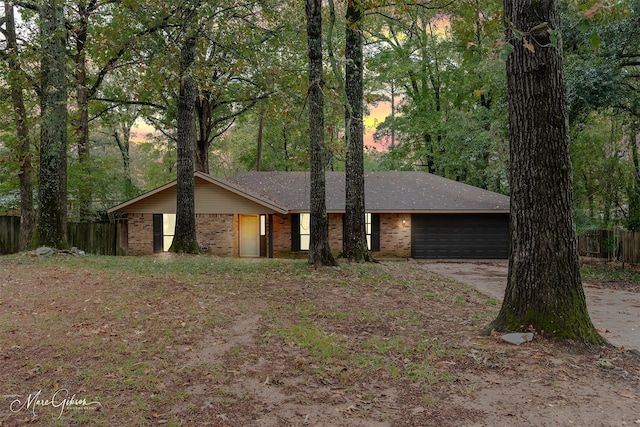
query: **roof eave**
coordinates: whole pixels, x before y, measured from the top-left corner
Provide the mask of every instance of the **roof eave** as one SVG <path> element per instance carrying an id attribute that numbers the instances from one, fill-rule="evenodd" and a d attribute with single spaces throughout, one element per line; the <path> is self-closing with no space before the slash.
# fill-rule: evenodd
<path id="1" fill-rule="evenodd" d="M 200 172 L 195 172 L 195 175 L 215 185 L 217 185 L 231 192 L 275 211 L 281 214 L 286 214 L 290 211 L 286 207 L 282 206 L 265 199 L 253 195 L 239 188 L 229 184 L 225 181 L 213 177 L 207 174 Z"/>
<path id="2" fill-rule="evenodd" d="M 364 209 L 368 213 L 383 213 L 396 214 L 400 213 L 411 214 L 475 214 L 509 214 L 511 210 L 501 208 L 499 209 L 436 209 L 432 210 L 426 209 L 399 209 L 395 210 L 383 209 Z M 293 209 L 288 212 L 291 213 L 306 213 L 310 212 L 309 210 L 299 209 Z M 327 214 L 334 214 L 345 213 L 345 210 L 331 210 L 327 209 Z"/>
<path id="3" fill-rule="evenodd" d="M 138 196 L 113 207 L 107 210 L 107 214 L 108 213 L 124 212 L 121 210 L 144 199 L 158 193 L 163 191 L 176 185 L 176 180 L 166 184 L 153 190 L 149 191 Z"/>
<path id="4" fill-rule="evenodd" d="M 254 202 L 281 214 L 286 214 L 290 211 L 285 207 L 281 206 L 264 199 L 252 195 L 240 189 L 230 185 L 223 181 L 201 172 L 196 171 L 193 177 L 198 177 L 210 183 Z M 159 193 L 176 185 L 177 181 L 173 181 L 130 200 L 115 206 L 107 210 L 107 213 L 125 212 L 125 208 L 155 194 Z"/>

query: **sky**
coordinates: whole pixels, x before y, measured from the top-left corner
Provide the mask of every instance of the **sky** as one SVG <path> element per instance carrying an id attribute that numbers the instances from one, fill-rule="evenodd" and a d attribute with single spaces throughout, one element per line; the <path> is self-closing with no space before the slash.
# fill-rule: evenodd
<path id="1" fill-rule="evenodd" d="M 375 127 L 391 114 L 391 107 L 389 102 L 378 102 L 377 104 L 369 107 L 369 114 L 365 117 L 364 124 L 365 128 L 364 141 L 365 145 L 383 151 L 387 149 L 384 145 L 373 140 L 373 135 L 375 131 Z M 146 135 L 154 131 L 153 127 L 147 124 L 139 118 L 131 132 L 131 142 L 141 142 L 146 140 Z"/>

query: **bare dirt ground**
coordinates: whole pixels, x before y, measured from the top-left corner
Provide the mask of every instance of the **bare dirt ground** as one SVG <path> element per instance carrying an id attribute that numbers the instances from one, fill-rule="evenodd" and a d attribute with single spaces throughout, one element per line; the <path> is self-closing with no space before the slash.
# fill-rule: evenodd
<path id="1" fill-rule="evenodd" d="M 499 308 L 495 298 L 433 272 L 431 265 L 413 262 L 394 262 L 371 265 L 348 265 L 315 271 L 302 262 L 276 261 L 219 260 L 203 257 L 153 257 L 143 258 L 73 257 L 58 255 L 45 259 L 16 255 L 0 259 L 0 426 L 59 426 L 76 425 L 129 426 L 640 426 L 640 360 L 625 350 L 609 348 L 585 349 L 535 336 L 532 342 L 514 346 L 482 333 Z"/>
<path id="2" fill-rule="evenodd" d="M 586 279 L 583 284 L 588 308 L 593 324 L 606 339 L 613 345 L 630 350 L 640 350 L 640 282 L 624 280 L 592 280 Z M 461 261 L 439 262 L 425 262 L 426 269 L 464 283 L 502 303 L 507 281 L 507 261 L 497 260 L 490 261 Z"/>

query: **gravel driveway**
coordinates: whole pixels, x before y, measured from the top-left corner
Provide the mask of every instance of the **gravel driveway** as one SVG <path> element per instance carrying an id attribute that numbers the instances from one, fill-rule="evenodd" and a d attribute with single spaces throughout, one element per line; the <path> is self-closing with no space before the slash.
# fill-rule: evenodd
<path id="1" fill-rule="evenodd" d="M 628 350 L 640 350 L 640 294 L 621 290 L 608 289 L 585 283 L 584 288 L 587 301 L 587 306 L 593 323 L 603 336 L 612 344 L 618 347 L 623 347 Z M 508 264 L 506 260 L 493 260 L 489 261 L 425 261 L 424 265 L 428 271 L 452 278 L 474 288 L 484 294 L 501 302 L 503 298 L 506 285 Z"/>

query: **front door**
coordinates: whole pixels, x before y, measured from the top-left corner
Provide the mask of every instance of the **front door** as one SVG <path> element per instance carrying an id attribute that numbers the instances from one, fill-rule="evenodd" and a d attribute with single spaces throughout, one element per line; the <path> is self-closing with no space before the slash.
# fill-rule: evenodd
<path id="1" fill-rule="evenodd" d="M 260 257 L 260 242 L 259 215 L 240 215 L 240 256 L 245 257 Z"/>

